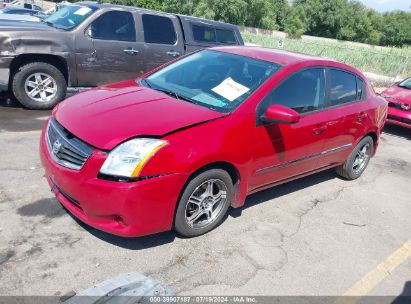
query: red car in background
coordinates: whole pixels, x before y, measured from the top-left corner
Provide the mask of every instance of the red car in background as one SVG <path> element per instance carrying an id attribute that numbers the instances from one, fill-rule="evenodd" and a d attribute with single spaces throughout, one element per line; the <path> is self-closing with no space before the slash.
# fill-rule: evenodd
<path id="1" fill-rule="evenodd" d="M 353 67 L 334 61 L 279 50 L 244 47 L 218 47 L 197 52 L 166 65 L 139 78 L 86 91 L 68 99 L 55 108 L 42 133 L 40 151 L 47 181 L 57 198 L 72 214 L 93 227 L 121 236 L 139 236 L 174 229 L 183 236 L 192 237 L 208 232 L 221 222 L 230 206 L 237 208 L 243 205 L 247 195 L 310 174 L 335 167 L 337 173 L 346 179 L 356 179 L 362 174 L 376 151 L 387 114 L 387 103 L 383 98 L 376 96 L 365 77 Z"/>
<path id="2" fill-rule="evenodd" d="M 404 127 L 411 128 L 411 77 L 393 85 L 388 89 L 384 91 L 381 95 L 383 97 L 388 101 L 388 114 L 387 123 L 398 125 Z"/>

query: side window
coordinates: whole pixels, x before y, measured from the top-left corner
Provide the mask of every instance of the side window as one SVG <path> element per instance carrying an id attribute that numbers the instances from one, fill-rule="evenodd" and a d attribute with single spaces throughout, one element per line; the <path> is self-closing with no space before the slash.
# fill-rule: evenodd
<path id="1" fill-rule="evenodd" d="M 194 40 L 198 42 L 213 43 L 217 42 L 224 44 L 237 44 L 237 41 L 234 32 L 230 30 L 220 29 L 213 28 L 208 26 L 195 24 L 191 24 L 191 27 Z"/>
<path id="2" fill-rule="evenodd" d="M 313 68 L 295 73 L 280 84 L 263 100 L 264 105 L 264 109 L 273 104 L 279 104 L 290 108 L 301 114 L 318 110 L 323 108 L 325 96 L 325 70 L 322 68 Z"/>
<path id="3" fill-rule="evenodd" d="M 361 79 L 357 77 L 357 100 L 364 100 L 365 98 L 365 88 L 364 81 Z"/>
<path id="4" fill-rule="evenodd" d="M 193 24 L 191 26 L 194 40 L 198 42 L 205 42 L 207 43 L 216 41 L 215 32 L 213 28 L 205 26 Z"/>
<path id="5" fill-rule="evenodd" d="M 216 29 L 216 37 L 217 42 L 227 44 L 237 44 L 237 41 L 234 32 L 230 30 Z"/>
<path id="6" fill-rule="evenodd" d="M 340 105 L 340 104 L 349 103 L 357 100 L 357 77 L 350 73 L 339 70 L 330 69 L 330 100 L 331 106 Z"/>
<path id="7" fill-rule="evenodd" d="M 161 16 L 144 14 L 142 18 L 144 30 L 144 38 L 145 42 L 149 43 L 166 44 L 171 44 L 171 45 L 175 44 L 177 38 L 176 37 L 174 26 L 171 19 L 166 17 Z"/>
<path id="8" fill-rule="evenodd" d="M 135 25 L 134 20 L 132 14 L 128 12 L 116 11 L 111 11 L 99 16 L 96 20 L 92 22 L 91 27 L 91 34 L 92 38 L 97 39 L 105 40 L 128 41 L 136 41 L 136 36 Z"/>

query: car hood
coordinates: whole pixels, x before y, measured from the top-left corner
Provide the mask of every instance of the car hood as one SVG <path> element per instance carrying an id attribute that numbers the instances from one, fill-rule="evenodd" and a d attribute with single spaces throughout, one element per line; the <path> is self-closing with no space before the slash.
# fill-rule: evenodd
<path id="1" fill-rule="evenodd" d="M 92 146 L 105 150 L 111 150 L 120 143 L 130 138 L 138 136 L 152 136 L 161 137 L 173 131 L 222 117 L 226 115 L 182 100 L 174 99 L 166 94 L 136 85 L 129 86 L 107 86 L 89 90 L 69 98 L 59 105 L 53 113 L 58 122 L 71 133 Z"/>
<path id="2" fill-rule="evenodd" d="M 387 97 L 393 98 L 398 100 L 411 102 L 411 90 L 399 87 L 396 85 L 393 86 L 386 90 L 382 93 L 382 96 Z"/>

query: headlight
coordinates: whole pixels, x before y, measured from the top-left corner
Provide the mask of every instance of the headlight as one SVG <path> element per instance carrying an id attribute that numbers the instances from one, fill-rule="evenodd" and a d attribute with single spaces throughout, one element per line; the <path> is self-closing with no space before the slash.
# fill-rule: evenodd
<path id="1" fill-rule="evenodd" d="M 100 173 L 108 175 L 126 177 L 138 177 L 145 163 L 160 149 L 168 144 L 168 142 L 163 140 L 146 138 L 136 138 L 128 141 L 120 145 L 110 152 L 108 157 L 101 168 Z"/>

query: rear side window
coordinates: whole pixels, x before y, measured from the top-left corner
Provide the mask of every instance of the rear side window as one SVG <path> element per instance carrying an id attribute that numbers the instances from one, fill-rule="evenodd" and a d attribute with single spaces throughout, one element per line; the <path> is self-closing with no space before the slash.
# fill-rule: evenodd
<path id="1" fill-rule="evenodd" d="M 193 24 L 192 27 L 192 31 L 194 40 L 198 42 L 207 42 L 207 43 L 216 41 L 215 32 L 213 28 L 204 26 L 196 25 Z"/>
<path id="2" fill-rule="evenodd" d="M 339 70 L 330 69 L 330 102 L 332 107 L 333 106 L 353 102 L 357 100 L 357 77 L 350 73 Z"/>
<path id="3" fill-rule="evenodd" d="M 192 24 L 191 26 L 194 40 L 198 42 L 212 43 L 233 44 L 237 44 L 237 40 L 233 31 L 224 29 L 218 29 L 208 26 L 200 25 L 196 24 Z"/>
<path id="4" fill-rule="evenodd" d="M 146 43 L 168 44 L 173 45 L 176 41 L 176 35 L 175 31 L 174 26 L 171 19 L 163 16 L 151 15 L 146 14 L 142 17 L 144 32 L 144 39 Z"/>
<path id="5" fill-rule="evenodd" d="M 105 40 L 126 41 L 136 41 L 136 36 L 135 25 L 134 20 L 132 14 L 128 12 L 116 11 L 111 11 L 99 16 L 96 20 L 92 22 L 91 27 L 91 32 L 92 38 L 97 39 Z"/>
<path id="6" fill-rule="evenodd" d="M 312 68 L 293 74 L 292 76 L 285 80 L 270 93 L 263 102 L 265 110 L 269 106 L 275 104 L 283 105 L 292 109 L 301 114 L 322 109 L 324 105 L 325 95 L 325 72 L 323 68 Z"/>
<path id="7" fill-rule="evenodd" d="M 216 29 L 216 34 L 217 42 L 221 43 L 232 44 L 236 44 L 236 39 L 233 31 L 229 30 Z"/>
<path id="8" fill-rule="evenodd" d="M 357 78 L 357 100 L 364 100 L 365 98 L 365 88 L 364 81 L 359 78 Z"/>

